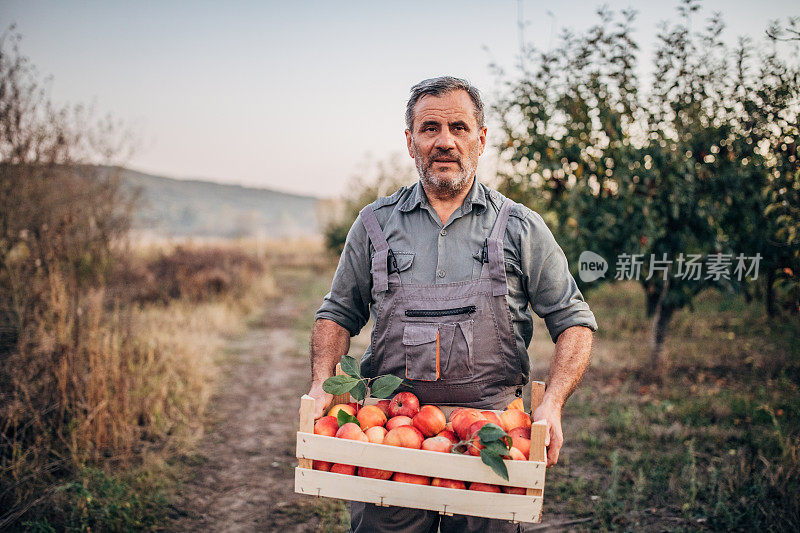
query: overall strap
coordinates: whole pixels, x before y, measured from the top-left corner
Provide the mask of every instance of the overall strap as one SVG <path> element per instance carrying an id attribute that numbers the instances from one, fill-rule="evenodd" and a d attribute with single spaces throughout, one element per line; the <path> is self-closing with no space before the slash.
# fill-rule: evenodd
<path id="1" fill-rule="evenodd" d="M 487 257 L 488 263 L 489 275 L 491 280 L 493 296 L 499 296 L 506 295 L 508 291 L 506 274 L 504 262 L 504 237 L 511 209 L 514 203 L 512 200 L 505 199 L 501 205 L 496 221 L 486 242 Z"/>
<path id="2" fill-rule="evenodd" d="M 372 261 L 372 268 L 373 284 L 377 291 L 382 292 L 388 291 L 389 265 L 390 260 L 394 263 L 394 256 L 388 245 L 388 243 L 375 215 L 371 205 L 368 205 L 360 211 L 360 216 L 375 251 Z"/>

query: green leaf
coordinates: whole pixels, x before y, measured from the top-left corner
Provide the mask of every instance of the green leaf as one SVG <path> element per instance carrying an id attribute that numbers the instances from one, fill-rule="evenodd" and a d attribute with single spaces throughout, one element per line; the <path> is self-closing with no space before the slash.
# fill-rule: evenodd
<path id="1" fill-rule="evenodd" d="M 339 410 L 337 417 L 337 422 L 340 427 L 347 423 L 351 422 L 357 424 L 360 428 L 360 423 L 356 417 L 350 414 L 343 410 Z"/>
<path id="2" fill-rule="evenodd" d="M 349 376 L 357 378 L 361 378 L 360 371 L 360 366 L 357 360 L 350 356 L 345 355 L 341 359 L 340 363 L 342 371 Z"/>
<path id="3" fill-rule="evenodd" d="M 491 467 L 493 471 L 507 481 L 509 478 L 507 468 L 500 455 L 485 447 L 480 454 L 483 463 Z"/>
<path id="4" fill-rule="evenodd" d="M 351 391 L 360 381 L 356 378 L 345 375 L 340 375 L 327 378 L 323 384 L 323 390 L 329 394 L 338 395 L 345 394 Z"/>
<path id="5" fill-rule="evenodd" d="M 489 442 L 493 441 L 497 441 L 506 435 L 505 431 L 497 425 L 492 423 L 488 423 L 490 424 L 486 424 L 479 429 L 478 434 L 481 444 L 485 445 Z"/>
<path id="6" fill-rule="evenodd" d="M 384 399 L 392 395 L 395 391 L 403 382 L 402 378 L 392 375 L 382 375 L 374 380 L 371 385 L 371 393 L 373 397 Z"/>
<path id="7" fill-rule="evenodd" d="M 363 401 L 366 396 L 366 385 L 364 380 L 359 380 L 355 387 L 350 391 L 350 394 L 353 399 L 357 401 Z"/>
<path id="8" fill-rule="evenodd" d="M 495 441 L 491 441 L 486 443 L 484 448 L 502 456 L 509 454 L 509 448 L 501 441 L 497 440 Z"/>

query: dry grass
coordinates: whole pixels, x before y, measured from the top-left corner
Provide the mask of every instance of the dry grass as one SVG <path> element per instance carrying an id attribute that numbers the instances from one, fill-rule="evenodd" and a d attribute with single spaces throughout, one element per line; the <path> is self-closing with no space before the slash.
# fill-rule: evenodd
<path id="1" fill-rule="evenodd" d="M 91 464 L 113 472 L 142 472 L 163 467 L 166 460 L 188 452 L 202 433 L 205 410 L 215 382 L 215 360 L 227 337 L 244 331 L 247 316 L 277 291 L 264 263 L 241 248 L 218 248 L 183 245 L 155 253 L 138 251 L 113 272 L 138 272 L 146 275 L 115 278 L 82 294 L 52 274 L 47 280 L 46 307 L 37 329 L 29 332 L 29 343 L 8 356 L 4 374 L 10 385 L 2 403 L 3 435 L 0 471 L 2 478 L 0 526 L 8 526 L 32 518 L 67 527 L 76 505 L 86 507 L 93 494 L 85 485 L 93 483 L 119 489 L 113 474 L 83 474 Z M 149 488 L 135 483 L 120 494 L 137 502 L 137 491 Z M 104 528 L 101 508 L 98 515 L 84 525 Z M 82 492 L 68 490 L 74 478 L 84 479 Z M 143 516 L 154 512 L 147 498 L 140 501 Z M 143 518 L 135 513 L 127 517 L 134 521 Z M 112 498 L 109 505 L 125 504 Z"/>

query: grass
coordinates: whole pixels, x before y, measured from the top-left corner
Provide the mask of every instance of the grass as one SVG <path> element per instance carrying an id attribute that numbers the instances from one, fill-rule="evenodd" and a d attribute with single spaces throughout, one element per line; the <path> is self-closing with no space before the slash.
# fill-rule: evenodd
<path id="1" fill-rule="evenodd" d="M 643 297 L 636 285 L 604 286 L 588 296 L 600 324 L 593 363 L 583 383 L 565 407 L 563 424 L 567 443 L 559 465 L 548 473 L 545 513 L 592 519 L 579 527 L 607 530 L 665 529 L 670 530 L 729 530 L 760 529 L 770 531 L 798 530 L 800 521 L 800 409 L 797 378 L 800 358 L 797 336 L 800 326 L 797 316 L 770 321 L 756 304 L 750 305 L 738 296 L 707 292 L 697 299 L 694 312 L 685 309 L 675 317 L 667 346 L 673 364 L 667 380 L 659 386 L 640 381 L 637 375 L 647 360 L 646 339 L 648 324 L 641 310 Z M 546 357 L 534 357 L 535 370 L 546 373 Z M 532 346 L 546 349 L 541 338 Z M 545 335 L 542 323 L 537 336 Z"/>

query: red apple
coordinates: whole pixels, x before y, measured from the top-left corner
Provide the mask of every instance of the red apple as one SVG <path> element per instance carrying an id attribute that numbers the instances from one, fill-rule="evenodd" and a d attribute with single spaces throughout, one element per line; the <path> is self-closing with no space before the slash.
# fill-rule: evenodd
<path id="1" fill-rule="evenodd" d="M 526 488 L 522 487 L 518 487 L 502 486 L 501 489 L 502 492 L 508 494 L 526 495 Z"/>
<path id="2" fill-rule="evenodd" d="M 431 482 L 431 486 L 437 486 L 446 488 L 461 489 L 463 490 L 467 488 L 463 481 L 440 478 L 434 478 Z"/>
<path id="3" fill-rule="evenodd" d="M 422 432 L 425 437 L 432 437 L 444 429 L 447 423 L 445 415 L 438 407 L 430 405 L 424 405 L 413 418 L 413 425 Z"/>
<path id="4" fill-rule="evenodd" d="M 526 439 L 530 440 L 531 432 L 531 427 L 519 427 L 515 428 L 508 432 L 508 436 L 520 436 Z"/>
<path id="5" fill-rule="evenodd" d="M 530 416 L 522 410 L 514 409 L 509 409 L 504 411 L 500 414 L 501 426 L 507 433 L 516 428 L 521 427 L 530 428 L 531 424 Z"/>
<path id="6" fill-rule="evenodd" d="M 488 484 L 475 482 L 470 484 L 469 489 L 470 490 L 488 492 L 500 493 L 502 492 L 499 486 L 492 484 Z"/>
<path id="7" fill-rule="evenodd" d="M 471 424 L 467 431 L 467 438 L 472 439 L 473 440 L 469 447 L 468 452 L 471 455 L 480 456 L 480 450 L 485 447 L 480 443 L 477 433 L 483 426 L 490 423 L 488 420 L 478 420 Z"/>
<path id="8" fill-rule="evenodd" d="M 528 458 L 530 451 L 530 439 L 523 436 L 526 429 L 529 435 L 530 433 L 530 428 L 517 428 L 508 433 L 512 440 L 512 446 L 518 449 L 523 454 L 525 458 Z"/>
<path id="9" fill-rule="evenodd" d="M 383 444 L 387 431 L 384 427 L 378 426 L 369 427 L 365 432 L 369 440 L 369 442 L 377 444 Z"/>
<path id="10" fill-rule="evenodd" d="M 440 436 L 436 436 L 424 440 L 422 444 L 421 449 L 431 451 L 441 452 L 445 453 L 449 453 L 452 449 L 453 444 L 448 438 Z"/>
<path id="11" fill-rule="evenodd" d="M 437 434 L 437 436 L 445 437 L 454 444 L 456 444 L 459 440 L 456 436 L 454 432 L 451 430 L 446 429 Z"/>
<path id="12" fill-rule="evenodd" d="M 388 399 L 382 399 L 384 400 L 379 400 L 376 405 L 382 412 L 386 415 L 387 419 L 390 418 L 389 409 L 390 400 Z"/>
<path id="13" fill-rule="evenodd" d="M 385 437 L 383 444 L 392 446 L 396 446 L 416 449 L 420 449 L 425 438 L 419 430 L 412 426 L 400 426 L 389 431 Z"/>
<path id="14" fill-rule="evenodd" d="M 430 485 L 431 481 L 429 477 L 418 475 L 399 472 L 395 472 L 392 478 L 395 481 L 415 484 L 424 485 Z"/>
<path id="15" fill-rule="evenodd" d="M 357 414 L 357 418 L 361 426 L 362 430 L 365 430 L 375 426 L 383 426 L 387 420 L 386 415 L 377 406 L 369 405 L 360 409 Z"/>
<path id="16" fill-rule="evenodd" d="M 468 438 L 468 430 L 471 424 L 477 421 L 485 419 L 481 413 L 474 409 L 463 409 L 451 418 L 452 425 L 454 432 L 458 435 L 460 439 L 465 440 Z"/>
<path id="17" fill-rule="evenodd" d="M 502 427 L 501 421 L 499 417 L 495 412 L 491 411 L 481 411 L 481 413 L 484 417 L 484 418 L 490 422 Z"/>
<path id="18" fill-rule="evenodd" d="M 345 424 L 340 427 L 335 436 L 340 438 L 365 442 L 370 442 L 367 436 L 357 424 L 351 422 Z"/>
<path id="19" fill-rule="evenodd" d="M 356 467 L 352 465 L 337 464 L 331 465 L 330 472 L 334 473 L 350 475 L 355 475 Z"/>
<path id="20" fill-rule="evenodd" d="M 353 415 L 357 414 L 360 409 L 360 407 L 358 403 L 356 402 L 350 402 L 346 405 L 351 406 L 354 411 Z"/>
<path id="21" fill-rule="evenodd" d="M 357 474 L 358 476 L 363 477 L 386 480 L 390 479 L 394 473 L 391 471 L 389 471 L 371 468 L 359 467 Z"/>
<path id="22" fill-rule="evenodd" d="M 350 404 L 336 404 L 329 410 L 328 415 L 336 418 L 340 410 L 343 410 L 349 414 L 355 417 L 356 409 Z"/>
<path id="23" fill-rule="evenodd" d="M 523 460 L 524 462 L 528 458 L 517 448 L 512 446 L 509 451 L 509 455 L 503 456 L 504 459 L 519 460 Z"/>
<path id="24" fill-rule="evenodd" d="M 389 407 L 389 412 L 392 417 L 397 416 L 407 416 L 412 418 L 420 411 L 420 406 L 418 398 L 413 394 L 409 392 L 402 392 L 395 395 L 391 401 Z"/>
<path id="25" fill-rule="evenodd" d="M 331 437 L 335 436 L 339 428 L 339 426 L 336 417 L 332 416 L 324 416 L 316 421 L 314 428 L 314 434 L 322 435 Z"/>
<path id="26" fill-rule="evenodd" d="M 312 468 L 315 470 L 326 471 L 330 471 L 331 467 L 332 467 L 332 463 L 323 461 L 313 460 L 313 463 Z"/>
<path id="27" fill-rule="evenodd" d="M 411 417 L 406 416 L 396 416 L 391 418 L 386 422 L 385 426 L 387 430 L 391 430 L 397 427 L 404 425 L 413 425 Z"/>

